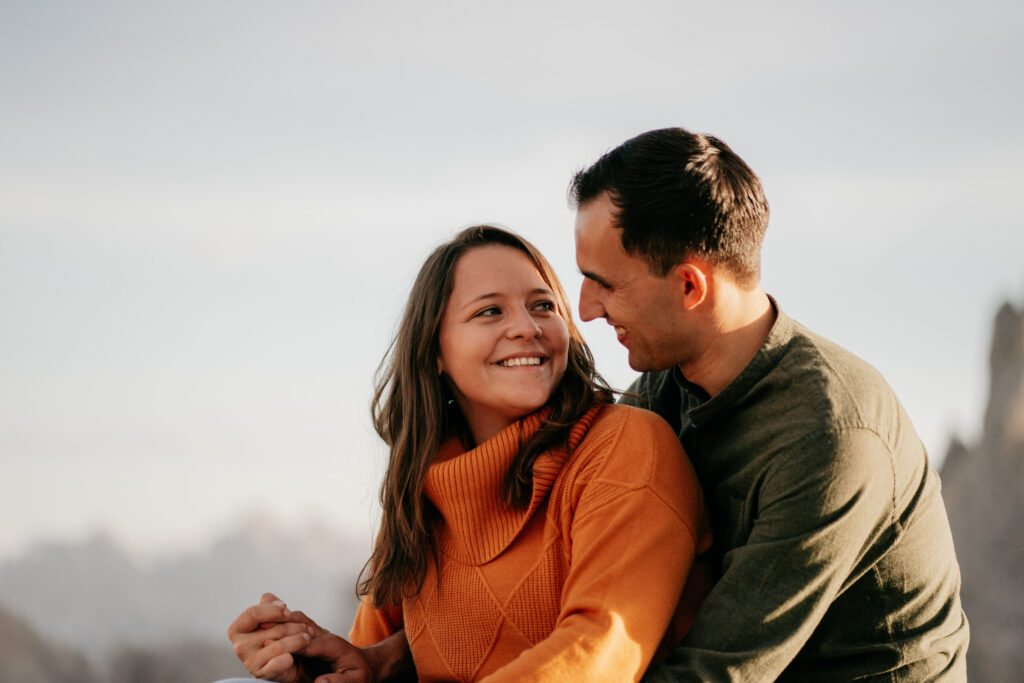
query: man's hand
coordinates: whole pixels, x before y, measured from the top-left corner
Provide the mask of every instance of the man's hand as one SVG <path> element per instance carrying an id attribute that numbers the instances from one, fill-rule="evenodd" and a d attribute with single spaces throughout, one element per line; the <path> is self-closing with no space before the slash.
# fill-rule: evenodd
<path id="1" fill-rule="evenodd" d="M 404 630 L 396 632 L 384 640 L 365 648 L 355 647 L 343 639 L 320 629 L 303 652 L 307 656 L 320 658 L 328 662 L 333 672 L 315 678 L 314 683 L 380 683 L 416 680 L 415 669 Z"/>
<path id="2" fill-rule="evenodd" d="M 330 673 L 316 677 L 314 683 L 376 683 L 377 679 L 371 664 L 367 659 L 363 650 L 352 645 L 340 637 L 317 627 L 318 632 L 301 654 L 300 665 L 304 664 L 303 660 L 315 659 L 323 662 Z"/>

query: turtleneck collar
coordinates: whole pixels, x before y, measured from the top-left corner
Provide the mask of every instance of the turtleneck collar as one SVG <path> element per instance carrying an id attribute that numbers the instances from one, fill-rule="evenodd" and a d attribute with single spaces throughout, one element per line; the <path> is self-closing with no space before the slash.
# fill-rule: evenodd
<path id="1" fill-rule="evenodd" d="M 464 564 L 482 564 L 491 560 L 508 547 L 546 498 L 565 461 L 580 443 L 600 409 L 600 405 L 592 408 L 572 427 L 568 447 L 549 450 L 538 457 L 533 466 L 533 490 L 529 505 L 524 510 L 509 510 L 503 502 L 502 483 L 522 444 L 538 431 L 550 415 L 550 408 L 546 408 L 517 420 L 489 440 L 467 451 L 458 438 L 449 439 L 442 447 L 434 464 L 429 467 L 425 483 L 424 493 L 440 512 L 444 522 L 436 536 L 441 552 Z"/>

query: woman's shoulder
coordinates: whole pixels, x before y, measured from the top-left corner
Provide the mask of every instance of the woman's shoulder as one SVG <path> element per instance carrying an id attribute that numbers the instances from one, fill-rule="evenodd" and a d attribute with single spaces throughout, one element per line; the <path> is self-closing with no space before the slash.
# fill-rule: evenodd
<path id="1" fill-rule="evenodd" d="M 702 498 L 695 473 L 673 429 L 660 416 L 644 409 L 616 404 L 602 407 L 584 438 L 565 467 L 560 484 L 574 510 L 588 509 L 597 501 L 611 503 L 624 501 L 624 496 L 641 496 L 653 501 L 657 499 L 681 519 L 693 521 L 700 513 Z"/>
<path id="2" fill-rule="evenodd" d="M 594 420 L 587 434 L 588 438 L 597 439 L 620 438 L 627 436 L 632 439 L 645 438 L 658 442 L 667 441 L 679 444 L 677 436 L 671 426 L 659 415 L 649 410 L 631 405 L 617 404 L 610 404 L 603 407 Z"/>
<path id="3" fill-rule="evenodd" d="M 670 425 L 657 414 L 641 408 L 617 404 L 602 406 L 573 455 L 571 465 L 586 479 L 597 478 L 635 485 L 656 481 L 669 470 L 689 469 L 689 464 L 678 439 Z"/>

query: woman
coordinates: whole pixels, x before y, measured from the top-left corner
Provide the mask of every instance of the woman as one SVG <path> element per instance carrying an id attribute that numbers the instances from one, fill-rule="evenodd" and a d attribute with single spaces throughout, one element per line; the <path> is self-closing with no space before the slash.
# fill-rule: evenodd
<path id="1" fill-rule="evenodd" d="M 683 637 L 706 585 L 700 580 L 680 599 L 693 559 L 710 544 L 697 481 L 670 427 L 652 413 L 614 404 L 569 313 L 566 297 L 546 260 L 526 241 L 497 227 L 481 226 L 465 230 L 427 258 L 412 289 L 399 331 L 383 369 L 373 403 L 374 426 L 392 450 L 381 494 L 384 518 L 359 589 L 364 597 L 349 638 L 359 648 L 405 637 L 420 680 L 639 680 L 665 635 L 665 650 Z M 313 680 L 301 667 L 305 656 L 341 661 L 326 651 L 323 630 L 265 596 L 262 606 L 244 612 L 228 632 L 248 670 L 275 680 Z"/>

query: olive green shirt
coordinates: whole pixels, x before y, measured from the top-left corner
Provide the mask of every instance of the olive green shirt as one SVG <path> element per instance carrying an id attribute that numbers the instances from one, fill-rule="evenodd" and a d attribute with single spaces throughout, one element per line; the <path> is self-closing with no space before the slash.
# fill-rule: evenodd
<path id="1" fill-rule="evenodd" d="M 895 681 L 966 681 L 967 622 L 959 598 L 960 576 L 937 475 L 929 466 L 925 449 L 893 391 L 873 367 L 788 318 L 782 311 L 754 360 L 719 394 L 711 398 L 700 388 L 686 381 L 678 369 L 642 374 L 622 401 L 659 412 L 675 428 L 703 486 L 715 534 L 712 559 L 722 572 L 684 641 L 666 661 L 649 669 L 644 681 L 845 681 L 856 679 Z"/>

